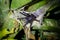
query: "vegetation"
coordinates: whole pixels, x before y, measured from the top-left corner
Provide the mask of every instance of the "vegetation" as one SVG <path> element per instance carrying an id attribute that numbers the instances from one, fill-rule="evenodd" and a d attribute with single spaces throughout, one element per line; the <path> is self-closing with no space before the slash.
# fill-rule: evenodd
<path id="1" fill-rule="evenodd" d="M 37 29 L 36 27 L 38 24 L 32 28 L 32 34 L 35 35 L 35 34 L 38 30 L 38 33 L 36 34 L 39 34 L 39 38 L 41 38 L 41 40 L 60 40 L 60 34 L 59 36 L 60 32 L 59 29 L 60 31 L 60 17 L 59 19 L 60 11 L 60 6 L 59 2 L 60 2 L 59 0 L 53 0 L 54 1 L 56 1 L 56 3 L 50 7 L 47 11 L 43 20 L 43 23 L 41 28 Z M 9 2 L 11 1 L 7 0 L 0 0 L 0 40 L 2 39 L 15 40 L 14 38 L 15 38 L 17 34 L 21 32 L 22 28 L 23 30 L 23 26 L 22 22 L 23 22 L 21 19 L 20 24 L 14 19 L 9 17 L 13 14 L 12 11 L 9 11 Z M 12 10 L 17 10 L 23 7 L 24 6 L 28 5 L 26 9 L 26 11 L 31 12 L 35 11 L 39 8 L 44 5 L 48 2 L 52 1 L 52 0 L 12 0 L 11 7 Z M 23 36 L 22 35 L 22 40 L 25 40 L 25 36 L 24 38 L 25 34 L 22 34 Z M 18 30 L 19 28 L 19 32 Z M 17 29 L 14 29 L 15 28 Z M 15 30 L 15 31 L 14 32 L 14 30 Z M 37 31 L 36 31 L 36 30 L 37 30 Z M 20 34 L 20 35 L 21 35 L 21 34 Z"/>

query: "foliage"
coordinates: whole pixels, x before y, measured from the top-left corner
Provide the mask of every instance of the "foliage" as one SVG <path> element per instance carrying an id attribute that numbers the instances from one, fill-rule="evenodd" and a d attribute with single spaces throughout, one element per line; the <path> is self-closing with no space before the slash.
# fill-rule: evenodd
<path id="1" fill-rule="evenodd" d="M 19 26 L 19 25 L 15 19 L 9 18 L 12 13 L 7 11 L 9 10 L 9 0 L 0 0 L 0 28 L 1 26 L 0 31 L 0 39 L 7 34 L 12 33 L 13 33 L 14 26 L 15 27 Z M 59 21 L 58 23 L 58 20 L 53 19 L 45 18 L 41 29 L 40 27 L 40 30 L 49 30 L 50 31 L 59 33 L 60 27 L 58 25 Z M 21 7 L 26 4 L 32 1 L 33 0 L 13 0 L 11 5 L 11 9 L 18 9 L 16 8 Z M 41 1 L 40 1 L 37 3 L 29 7 L 26 11 L 30 11 L 31 12 L 36 10 L 42 6 L 47 3 L 47 0 L 43 0 Z M 56 3 L 55 5 L 54 5 L 48 10 L 46 11 L 51 11 L 52 10 L 58 6 Z M 12 35 L 7 38 L 12 38 L 13 39 L 18 32 L 15 33 L 15 35 L 14 33 L 12 37 Z M 21 26 L 23 26 L 21 22 L 20 25 L 19 30 L 20 29 L 21 31 L 23 27 Z M 8 28 L 10 31 L 7 31 Z M 50 12 L 50 14 L 51 14 L 51 13 Z M 49 16 L 49 15 L 48 14 L 48 16 Z M 57 29 L 57 30 L 56 31 L 56 29 Z"/>

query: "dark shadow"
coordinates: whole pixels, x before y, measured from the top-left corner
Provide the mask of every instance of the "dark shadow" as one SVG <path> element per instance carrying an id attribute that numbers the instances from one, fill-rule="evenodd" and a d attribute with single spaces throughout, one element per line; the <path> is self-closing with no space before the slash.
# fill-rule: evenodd
<path id="1" fill-rule="evenodd" d="M 50 14 L 47 18 L 51 19 L 55 19 L 56 20 L 60 19 L 60 12 L 56 12 L 60 10 L 60 6 L 57 7 L 50 11 L 46 12 L 48 13 L 49 12 Z"/>
<path id="2" fill-rule="evenodd" d="M 28 40 L 32 40 L 34 39 L 30 39 Z"/>
<path id="3" fill-rule="evenodd" d="M 18 33 L 14 38 L 14 39 L 21 40 L 23 39 L 21 38 L 23 38 L 25 34 L 23 28 L 22 30 L 18 32 Z"/>
<path id="4" fill-rule="evenodd" d="M 0 30 L 1 32 L 3 28 L 3 24 L 5 24 L 0 22 Z"/>
<path id="5" fill-rule="evenodd" d="M 35 35 L 35 40 L 38 40 L 38 32 L 39 34 L 38 30 L 36 30 Z"/>
<path id="6" fill-rule="evenodd" d="M 11 34 L 7 34 L 0 39 L 2 40 L 7 38 L 11 35 L 15 33 L 9 33 Z"/>
<path id="7" fill-rule="evenodd" d="M 31 31 L 35 31 L 35 40 L 38 40 L 40 35 L 39 34 L 39 29 L 31 29 Z"/>
<path id="8" fill-rule="evenodd" d="M 11 6 L 12 0 L 9 0 L 9 9 L 11 9 Z"/>

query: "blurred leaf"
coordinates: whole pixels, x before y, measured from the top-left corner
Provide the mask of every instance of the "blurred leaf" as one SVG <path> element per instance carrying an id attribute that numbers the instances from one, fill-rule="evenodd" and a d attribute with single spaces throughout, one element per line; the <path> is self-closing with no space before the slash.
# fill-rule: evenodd
<path id="1" fill-rule="evenodd" d="M 24 5 L 31 1 L 32 0 L 13 0 L 11 5 L 13 10 L 14 9 L 15 9 Z"/>

